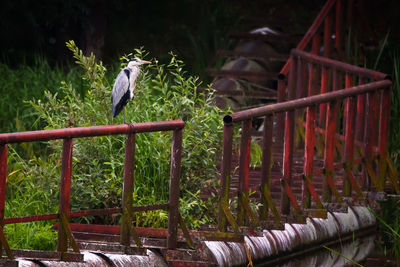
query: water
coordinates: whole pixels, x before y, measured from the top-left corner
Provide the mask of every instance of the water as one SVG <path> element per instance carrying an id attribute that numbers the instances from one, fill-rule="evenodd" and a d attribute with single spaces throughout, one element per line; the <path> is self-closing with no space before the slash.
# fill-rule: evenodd
<path id="1" fill-rule="evenodd" d="M 323 248 L 321 244 L 321 249 L 318 250 L 305 255 L 298 256 L 286 261 L 283 261 L 283 257 L 276 259 L 270 259 L 256 266 L 270 266 L 293 267 L 330 266 L 340 267 L 341 266 L 357 266 L 357 264 L 364 264 L 368 255 L 374 252 L 376 248 L 375 245 L 376 235 L 372 235 L 367 237 L 357 238 L 349 242 L 339 244 L 332 246 L 326 246 L 330 249 Z"/>

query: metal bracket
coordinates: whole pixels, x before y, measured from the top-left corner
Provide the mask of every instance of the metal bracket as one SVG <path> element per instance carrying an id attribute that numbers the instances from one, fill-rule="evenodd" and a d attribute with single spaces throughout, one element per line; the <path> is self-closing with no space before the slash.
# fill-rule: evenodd
<path id="1" fill-rule="evenodd" d="M 271 197 L 269 189 L 267 185 L 265 185 L 264 188 L 261 188 L 262 194 L 267 202 L 268 206 L 269 207 L 271 211 L 274 216 L 275 221 L 274 219 L 276 225 L 280 225 L 281 223 L 281 218 L 280 214 L 277 210 L 275 206 Z"/>
<path id="2" fill-rule="evenodd" d="M 378 181 L 375 173 L 371 165 L 373 163 L 370 161 L 363 161 L 365 169 L 366 169 L 369 177 L 375 187 L 378 191 L 383 191 L 383 188 L 381 188 L 379 181 Z"/>
<path id="3" fill-rule="evenodd" d="M 245 210 L 249 216 L 252 223 L 254 227 L 259 227 L 260 224 L 258 219 L 256 215 L 255 215 L 251 209 L 251 208 L 249 204 L 248 199 L 244 193 L 240 193 L 239 198 L 240 196 L 240 200 Z"/>
<path id="4" fill-rule="evenodd" d="M 240 234 L 240 232 L 239 227 L 234 218 L 228 207 L 227 203 L 221 203 L 222 208 L 227 219 L 230 224 L 233 228 L 235 233 Z"/>
<path id="5" fill-rule="evenodd" d="M 190 235 L 188 230 L 182 217 L 179 211 L 178 212 L 178 221 L 185 238 L 187 243 L 189 247 L 193 249 L 194 247 L 193 242 Z"/>
<path id="6" fill-rule="evenodd" d="M 362 190 L 354 176 L 352 171 L 351 168 L 351 164 L 345 162 L 343 165 L 344 169 L 349 180 L 352 186 L 352 187 L 357 194 L 357 195 L 360 200 L 365 202 L 365 199 L 364 199 Z"/>
<path id="7" fill-rule="evenodd" d="M 71 241 L 70 242 L 71 247 L 72 247 L 74 252 L 76 253 L 80 253 L 79 247 L 78 246 L 73 236 L 66 216 L 65 213 L 61 213 L 60 216 L 60 221 L 64 229 L 67 240 Z"/>
<path id="8" fill-rule="evenodd" d="M 123 216 L 126 220 L 130 220 L 128 221 L 126 221 L 127 225 L 129 225 L 129 231 L 137 246 L 137 247 L 142 248 L 142 244 L 140 239 L 134 227 L 133 226 L 131 220 L 127 217 L 132 218 L 129 216 Z M 123 212 L 130 215 L 130 213 L 128 213 L 128 209 L 126 208 L 124 208 Z"/>
<path id="9" fill-rule="evenodd" d="M 392 162 L 388 154 L 386 154 L 387 170 L 388 177 L 390 180 L 393 186 L 396 193 L 400 195 L 400 190 L 398 182 L 398 175 L 397 171 L 394 167 Z"/>
<path id="10" fill-rule="evenodd" d="M 314 200 L 319 210 L 320 209 L 324 209 L 323 206 L 323 205 L 317 194 L 313 185 L 312 184 L 310 177 L 310 175 L 303 175 L 303 179 L 307 186 L 306 187 L 310 194 Z"/>
<path id="11" fill-rule="evenodd" d="M 337 202 L 342 203 L 343 203 L 343 199 L 342 197 L 335 186 L 332 179 L 333 175 L 333 172 L 331 170 L 325 169 L 324 169 L 323 173 L 324 171 L 325 178 L 330 189 L 334 195 L 336 199 Z"/>
<path id="12" fill-rule="evenodd" d="M 289 185 L 288 184 L 285 179 L 281 179 L 281 184 L 286 193 L 287 197 L 289 198 L 293 205 L 293 207 L 295 211 L 297 219 L 299 223 L 303 223 L 304 221 L 303 213 L 298 204 Z"/>

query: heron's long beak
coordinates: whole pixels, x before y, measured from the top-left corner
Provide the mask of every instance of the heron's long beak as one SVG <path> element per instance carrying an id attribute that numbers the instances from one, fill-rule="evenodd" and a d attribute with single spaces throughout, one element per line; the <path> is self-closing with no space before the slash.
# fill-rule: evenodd
<path id="1" fill-rule="evenodd" d="M 140 60 L 139 63 L 142 64 L 151 64 L 151 62 L 150 61 Z"/>

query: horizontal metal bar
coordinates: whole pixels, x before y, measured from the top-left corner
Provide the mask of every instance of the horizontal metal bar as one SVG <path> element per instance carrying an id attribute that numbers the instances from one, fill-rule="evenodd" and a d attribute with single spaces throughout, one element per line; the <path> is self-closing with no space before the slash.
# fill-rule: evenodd
<path id="1" fill-rule="evenodd" d="M 59 214 L 41 214 L 43 215 L 23 216 L 25 217 L 8 218 L 4 219 L 4 224 L 24 223 L 29 222 L 49 220 L 57 219 Z M 112 214 L 121 213 L 121 208 L 116 207 L 112 208 L 100 209 L 90 210 L 74 211 L 69 213 L 69 217 L 74 217 L 95 216 Z M 169 203 L 164 204 L 154 204 L 150 205 L 136 206 L 132 207 L 132 212 L 137 212 L 155 210 L 169 210 Z"/>
<path id="2" fill-rule="evenodd" d="M 318 95 L 311 96 L 294 100 L 279 103 L 255 108 L 247 110 L 241 111 L 225 116 L 223 120 L 227 123 L 237 122 L 257 117 L 265 116 L 271 114 L 288 111 L 328 102 L 341 100 L 348 97 L 362 94 L 370 92 L 381 89 L 388 89 L 393 83 L 389 80 L 384 80 L 361 85 L 348 88 L 344 90 L 340 90 Z"/>
<path id="3" fill-rule="evenodd" d="M 113 135 L 133 133 L 138 133 L 160 131 L 168 131 L 178 129 L 184 127 L 184 122 L 181 120 L 177 120 L 173 121 L 148 122 L 127 124 L 95 126 L 87 127 L 69 128 L 48 130 L 32 131 L 0 134 L 0 144 L 9 143 L 14 143 L 38 141 L 43 141 L 57 139 L 73 138 L 97 136 Z"/>
<path id="4" fill-rule="evenodd" d="M 5 224 L 9 224 L 22 223 L 38 221 L 51 220 L 58 219 L 58 214 L 44 214 L 42 215 L 37 215 L 21 217 L 11 218 L 5 218 L 3 222 Z"/>
<path id="5" fill-rule="evenodd" d="M 114 208 L 99 209 L 91 210 L 87 210 L 70 212 L 70 217 L 94 216 L 111 214 L 122 213 L 122 209 L 120 207 L 116 207 Z M 170 204 L 166 203 L 164 204 L 155 204 L 139 206 L 133 206 L 131 210 L 133 211 L 131 212 L 137 212 L 155 210 L 168 210 Z"/>
<path id="6" fill-rule="evenodd" d="M 319 65 L 319 66 L 323 66 L 331 68 L 351 74 L 355 74 L 369 78 L 377 80 L 390 79 L 390 76 L 384 73 L 379 72 L 372 70 L 356 66 L 339 61 L 324 57 L 323 57 L 296 49 L 292 49 L 291 52 L 294 56 L 298 56 L 305 60 Z"/>

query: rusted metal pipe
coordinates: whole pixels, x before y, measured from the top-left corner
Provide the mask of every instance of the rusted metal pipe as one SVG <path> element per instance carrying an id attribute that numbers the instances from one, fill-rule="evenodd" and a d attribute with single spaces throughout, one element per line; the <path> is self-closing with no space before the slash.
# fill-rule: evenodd
<path id="1" fill-rule="evenodd" d="M 114 125 L 109 125 L 85 127 L 58 129 L 49 130 L 31 131 L 11 133 L 4 133 L 0 134 L 0 144 L 9 143 L 15 143 L 37 141 L 43 141 L 57 139 L 98 136 L 113 135 L 134 133 L 138 133 L 158 131 L 167 131 L 184 128 L 184 123 L 182 120 L 177 120 L 173 121 L 150 122 Z"/>
<path id="2" fill-rule="evenodd" d="M 325 93 L 327 94 L 312 96 L 305 98 L 287 101 L 288 102 L 279 103 L 237 112 L 224 117 L 224 122 L 227 123 L 237 122 L 252 118 L 260 117 L 275 113 L 284 112 L 307 107 L 307 106 L 316 105 L 333 101 L 334 100 L 338 101 L 348 97 L 373 92 L 379 89 L 386 90 L 390 90 L 392 82 L 389 80 L 381 80 L 383 81 L 371 82 L 372 83 L 352 87 L 345 90 L 341 90 Z"/>
<path id="3" fill-rule="evenodd" d="M 182 129 L 176 129 L 173 133 L 173 139 L 171 147 L 171 154 L 170 173 L 169 196 L 169 205 L 168 226 L 168 230 L 167 245 L 168 249 L 176 249 L 177 243 L 177 233 L 179 210 L 178 211 L 179 205 L 180 184 L 181 168 L 182 140 Z"/>
<path id="4" fill-rule="evenodd" d="M 277 98 L 277 102 L 280 103 L 284 102 L 286 99 L 286 76 L 284 75 L 279 75 L 278 80 Z M 283 141 L 284 127 L 285 116 L 283 113 L 277 115 L 277 123 L 276 128 L 277 134 L 276 134 L 278 143 L 282 143 Z"/>
<path id="5" fill-rule="evenodd" d="M 63 143 L 62 152 L 62 168 L 61 172 L 60 193 L 59 206 L 60 226 L 58 230 L 58 238 L 57 251 L 62 252 L 66 252 L 68 248 L 68 242 L 66 230 L 61 222 L 62 216 L 65 216 L 68 220 L 70 209 L 71 182 L 72 165 L 72 161 L 73 139 L 64 139 Z"/>
<path id="6" fill-rule="evenodd" d="M 135 142 L 136 136 L 132 133 L 126 136 L 125 149 L 124 172 L 123 184 L 122 197 L 122 215 L 121 226 L 120 241 L 121 245 L 129 247 L 131 240 L 132 211 L 131 209 L 133 202 L 134 171 L 135 163 Z"/>
<path id="7" fill-rule="evenodd" d="M 388 151 L 387 152 L 388 146 L 389 127 L 390 109 L 390 91 L 382 91 L 381 95 L 380 108 L 379 131 L 378 141 L 379 151 L 380 157 L 379 176 L 381 187 L 384 187 L 385 183 L 385 174 L 387 165 L 386 164 L 386 159 Z"/>
<path id="8" fill-rule="evenodd" d="M 331 43 L 332 21 L 332 13 L 330 13 L 325 17 L 324 28 L 323 36 L 324 54 L 323 52 L 324 57 L 329 58 L 331 55 Z M 323 94 L 327 92 L 328 90 L 328 68 L 322 66 L 321 71 L 321 86 L 320 93 Z M 326 104 L 321 104 L 320 106 L 319 119 L 319 126 L 322 127 L 324 126 L 326 114 Z"/>
<path id="9" fill-rule="evenodd" d="M 355 137 L 357 141 L 365 142 L 364 141 L 365 127 L 366 107 L 365 109 L 366 101 L 366 94 L 362 94 L 362 95 L 357 96 L 357 109 L 355 133 Z M 359 85 L 367 83 L 367 79 L 365 77 L 361 76 L 359 78 Z"/>
<path id="10" fill-rule="evenodd" d="M 6 186 L 7 174 L 7 163 L 8 147 L 5 143 L 4 145 L 0 145 L 0 226 L 2 227 L 4 223 L 3 221 L 4 217 L 5 201 Z"/>
<path id="11" fill-rule="evenodd" d="M 313 172 L 314 158 L 315 136 L 315 128 L 316 110 L 316 106 L 307 107 L 306 116 L 305 143 L 304 148 L 304 173 L 307 178 L 312 181 Z M 310 193 L 307 189 L 307 183 L 303 181 L 303 202 L 304 208 L 311 208 L 311 202 Z"/>
<path id="12" fill-rule="evenodd" d="M 336 112 L 337 102 L 333 101 L 328 104 L 326 126 L 325 144 L 324 161 L 325 175 L 323 191 L 323 202 L 331 202 L 332 190 L 334 187 L 333 179 L 334 163 L 334 156 L 336 133 L 335 135 L 336 123 Z"/>
<path id="13" fill-rule="evenodd" d="M 287 110 L 286 114 L 285 123 L 284 147 L 283 160 L 283 166 L 282 171 L 283 179 L 290 188 L 292 181 L 292 168 L 293 158 L 294 140 L 295 114 L 293 110 Z M 291 56 L 290 73 L 288 87 L 288 99 L 291 100 L 295 98 L 296 67 L 297 61 L 293 56 Z M 289 198 L 287 194 L 281 193 L 281 210 L 282 214 L 288 215 L 290 212 L 290 202 Z M 264 114 L 268 116 L 268 113 Z"/>
<path id="14" fill-rule="evenodd" d="M 376 123 L 377 104 L 376 102 L 378 97 L 378 93 L 375 91 L 373 91 L 368 93 L 367 98 L 368 102 L 367 119 L 367 127 L 365 139 L 366 143 L 365 148 L 365 159 L 367 164 L 372 164 L 372 162 L 374 155 L 373 148 L 375 144 L 376 140 L 376 130 L 375 130 L 378 125 Z M 371 189 L 371 176 L 370 179 L 365 181 L 367 184 L 368 191 L 369 190 Z"/>
<path id="15" fill-rule="evenodd" d="M 347 99 L 346 105 L 347 109 L 346 115 L 345 136 L 344 162 L 346 163 L 346 171 L 351 172 L 353 167 L 354 155 L 354 148 L 355 128 L 354 130 L 355 125 L 356 97 L 351 97 Z M 349 175 L 352 174 L 347 174 L 344 183 L 344 188 L 343 190 L 344 196 L 349 197 L 351 196 L 352 188 Z"/>
<path id="16" fill-rule="evenodd" d="M 264 117 L 264 123 L 262 151 L 261 174 L 261 202 L 262 206 L 260 208 L 260 216 L 259 214 L 261 220 L 266 220 L 268 217 L 268 205 L 267 200 L 264 195 L 264 193 L 267 189 L 269 193 L 269 190 L 271 178 L 271 160 L 273 163 L 272 154 L 272 149 L 273 127 L 273 115 L 269 115 Z"/>
<path id="17" fill-rule="evenodd" d="M 251 134 L 252 123 L 251 120 L 246 120 L 242 122 L 242 128 L 240 149 L 239 170 L 239 182 L 238 199 L 240 199 L 243 195 L 247 201 L 249 194 L 249 174 L 250 156 Z M 246 224 L 246 217 L 244 208 L 240 200 L 238 204 L 237 223 L 241 226 Z"/>
<path id="18" fill-rule="evenodd" d="M 354 75 L 360 75 L 376 80 L 391 79 L 389 75 L 369 69 L 363 68 L 332 59 L 319 56 L 296 49 L 292 49 L 291 52 L 294 56 L 297 56 L 311 63 L 317 64 L 322 67 L 322 66 L 336 69 L 343 72 Z"/>
<path id="19" fill-rule="evenodd" d="M 339 56 L 339 60 L 344 61 L 344 54 L 342 48 L 343 43 L 342 45 L 343 25 L 343 5 L 342 0 L 337 0 L 336 3 L 336 18 L 335 23 L 336 21 L 335 30 L 335 47 L 337 52 Z"/>
<path id="20" fill-rule="evenodd" d="M 232 123 L 227 123 L 224 125 L 223 140 L 222 160 L 221 171 L 221 197 L 219 210 L 218 227 L 219 231 L 226 231 L 227 221 L 223 208 L 223 204 L 224 205 L 228 206 L 229 200 L 229 195 L 231 172 L 232 150 L 233 135 L 233 131 L 234 127 Z"/>

